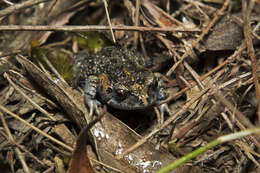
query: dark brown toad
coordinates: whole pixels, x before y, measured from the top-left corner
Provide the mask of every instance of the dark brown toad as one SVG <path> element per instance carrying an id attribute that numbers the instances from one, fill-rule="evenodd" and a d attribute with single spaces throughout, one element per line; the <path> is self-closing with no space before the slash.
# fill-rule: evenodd
<path id="1" fill-rule="evenodd" d="M 154 73 L 145 67 L 143 58 L 138 56 L 133 52 L 117 46 L 110 46 L 104 48 L 96 54 L 89 54 L 86 52 L 80 52 L 77 56 L 73 68 L 73 72 L 76 83 L 80 83 L 85 93 L 85 103 L 89 106 L 91 116 L 95 110 L 98 114 L 98 107 L 102 103 L 118 109 L 129 110 L 145 109 L 146 108 L 155 105 L 167 97 L 166 96 L 159 73 Z M 161 112 L 164 112 L 165 103 L 164 105 L 160 105 Z"/>

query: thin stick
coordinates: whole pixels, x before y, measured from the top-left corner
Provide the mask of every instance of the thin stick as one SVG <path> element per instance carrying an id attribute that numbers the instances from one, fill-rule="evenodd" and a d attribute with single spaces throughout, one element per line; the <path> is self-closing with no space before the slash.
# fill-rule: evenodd
<path id="1" fill-rule="evenodd" d="M 113 31 L 111 22 L 108 10 L 107 6 L 108 7 L 107 1 L 105 0 L 103 0 L 104 5 L 107 18 L 109 26 L 110 31 L 112 36 L 113 42 L 116 43 L 115 37 Z"/>
<path id="2" fill-rule="evenodd" d="M 237 50 L 238 51 L 236 51 L 222 63 L 220 64 L 212 70 L 210 71 L 206 74 L 201 77 L 200 76 L 200 80 L 204 80 L 205 79 L 209 76 L 216 72 L 223 67 L 234 60 L 246 47 L 244 43 L 242 43 Z M 193 82 L 190 87 L 186 87 L 182 89 L 182 90 L 177 93 L 173 94 L 175 95 L 170 96 L 165 100 L 160 103 L 161 104 L 166 103 L 180 96 L 184 93 L 189 89 L 195 86 L 198 83 Z"/>
<path id="3" fill-rule="evenodd" d="M 214 24 L 215 24 L 218 19 L 224 12 L 230 2 L 230 0 L 226 0 L 226 2 L 225 2 L 220 10 L 211 21 L 209 24 L 197 39 L 192 43 L 191 47 L 189 47 L 189 48 L 181 57 L 177 63 L 174 64 L 172 68 L 168 71 L 166 75 L 169 76 L 171 75 L 176 68 L 184 59 L 190 55 L 193 49 L 202 39 L 209 31 Z"/>
<path id="4" fill-rule="evenodd" d="M 118 26 L 107 26 L 93 25 L 79 26 L 81 25 L 75 26 L 67 26 L 39 25 L 0 25 L 0 31 L 66 31 L 70 32 L 83 31 L 94 31 L 111 30 L 109 29 L 118 30 L 137 31 L 143 32 L 147 31 L 156 32 L 198 32 L 202 31 L 199 29 L 189 28 L 191 29 L 184 28 L 186 29 L 181 28 L 163 27 L 164 28 L 158 27 L 144 27 L 128 26 L 124 25 Z"/>
<path id="5" fill-rule="evenodd" d="M 139 26 L 139 19 L 140 5 L 140 0 L 136 0 L 136 4 L 135 19 L 135 26 Z M 138 36 L 138 32 L 134 32 L 134 44 L 135 48 L 137 48 Z"/>
<path id="6" fill-rule="evenodd" d="M 242 6 L 244 25 L 244 34 L 246 42 L 248 52 L 251 59 L 251 63 L 253 79 L 254 84 L 256 92 L 256 97 L 258 101 L 258 112 L 257 110 L 258 117 L 258 121 L 260 125 L 260 88 L 258 81 L 256 65 L 255 54 L 252 42 L 251 35 L 251 28 L 249 19 L 251 12 L 252 9 L 254 5 L 255 0 L 251 0 L 248 4 L 248 1 L 246 0 L 242 0 Z"/>
<path id="7" fill-rule="evenodd" d="M 15 152 L 22 165 L 23 169 L 25 173 L 30 173 L 30 170 L 26 163 L 23 155 L 19 148 L 16 147 L 15 150 Z M 13 141 L 14 141 L 14 139 L 9 128 L 8 127 L 6 122 L 2 113 L 0 111 L 0 115 L 2 123 L 7 133 L 9 138 Z"/>
<path id="8" fill-rule="evenodd" d="M 47 111 L 42 108 L 30 98 L 13 82 L 9 77 L 10 76 L 6 73 L 5 72 L 4 76 L 12 86 L 17 91 L 27 100 L 36 108 L 41 112 L 52 120 L 55 121 L 56 119 L 52 116 L 54 115 L 47 112 Z"/>
<path id="9" fill-rule="evenodd" d="M 43 166 L 47 166 L 46 164 L 41 161 L 34 155 L 23 146 L 19 144 L 15 141 L 13 141 L 13 139 L 8 138 L 8 137 L 4 132 L 0 131 L 1 135 L 5 137 L 10 143 L 15 145 L 27 154 L 31 156 L 30 157 L 34 159 L 36 161 Z M 0 113 L 1 115 L 1 111 Z"/>
<path id="10" fill-rule="evenodd" d="M 50 1 L 48 0 L 30 0 L 26 1 L 22 3 L 13 5 L 0 11 L 0 17 L 5 17 L 3 16 L 9 15 L 13 13 L 17 12 L 22 9 L 27 8 L 31 6 L 36 5 L 43 2 Z"/>
<path id="11" fill-rule="evenodd" d="M 6 108 L 4 106 L 0 105 L 0 109 L 4 112 L 10 115 L 16 119 L 20 121 L 26 125 L 30 127 L 37 132 L 46 137 L 52 141 L 65 148 L 69 150 L 69 151 L 73 151 L 73 149 L 69 146 L 58 140 L 46 133 L 41 130 L 33 125 L 29 123 L 23 119 L 21 118 L 17 115 L 10 111 Z"/>

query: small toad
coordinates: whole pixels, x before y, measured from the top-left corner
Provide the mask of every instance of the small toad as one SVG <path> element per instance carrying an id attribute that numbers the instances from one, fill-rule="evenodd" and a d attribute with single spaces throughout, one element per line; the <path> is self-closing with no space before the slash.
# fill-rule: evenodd
<path id="1" fill-rule="evenodd" d="M 162 85 L 163 82 L 159 73 L 154 73 L 145 67 L 144 59 L 133 52 L 118 46 L 109 46 L 94 54 L 89 54 L 83 51 L 78 54 L 73 65 L 73 72 L 76 83 L 82 84 L 85 96 L 85 103 L 89 106 L 91 116 L 94 112 L 99 113 L 99 106 L 103 103 L 117 109 L 128 110 L 133 110 L 144 109 L 148 107 L 156 105 L 167 97 L 165 89 Z M 160 113 L 162 113 L 169 110 L 166 104 L 159 105 Z"/>

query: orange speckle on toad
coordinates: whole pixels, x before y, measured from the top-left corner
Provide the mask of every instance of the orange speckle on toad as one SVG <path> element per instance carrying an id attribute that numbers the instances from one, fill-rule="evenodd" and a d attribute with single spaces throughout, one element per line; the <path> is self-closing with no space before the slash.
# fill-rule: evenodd
<path id="1" fill-rule="evenodd" d="M 137 84 L 135 84 L 131 87 L 133 94 L 137 96 L 142 102 L 145 106 L 146 105 L 148 104 L 148 99 L 147 101 L 148 96 L 146 92 L 141 85 L 136 83 Z"/>
<path id="2" fill-rule="evenodd" d="M 107 75 L 103 73 L 98 76 L 98 77 L 102 86 L 103 87 L 106 92 L 109 87 L 110 89 L 110 82 Z"/>
<path id="3" fill-rule="evenodd" d="M 130 72 L 125 68 L 123 68 L 123 73 L 125 73 L 133 82 L 134 80 L 134 78 Z"/>

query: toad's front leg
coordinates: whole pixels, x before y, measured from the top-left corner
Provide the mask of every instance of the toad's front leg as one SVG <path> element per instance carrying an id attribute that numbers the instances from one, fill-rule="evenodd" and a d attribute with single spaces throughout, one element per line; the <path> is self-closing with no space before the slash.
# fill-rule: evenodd
<path id="1" fill-rule="evenodd" d="M 166 99 L 167 99 L 168 95 L 165 90 L 165 87 L 163 87 L 163 83 L 165 83 L 160 79 L 158 79 L 159 83 L 160 84 L 158 85 L 162 87 L 158 87 L 157 94 L 157 104 L 159 104 L 160 104 L 158 107 L 160 113 L 160 117 L 156 117 L 158 118 L 158 123 L 162 125 L 164 121 L 164 117 L 165 113 L 169 115 L 171 115 L 171 112 L 169 108 L 167 103 L 165 103 L 161 104 L 160 103 L 161 102 Z M 162 75 L 160 74 L 155 74 L 160 77 Z"/>
<path id="2" fill-rule="evenodd" d="M 83 90 L 84 88 L 84 94 L 85 104 L 88 105 L 89 109 L 89 115 L 92 116 L 94 112 L 99 115 L 100 111 L 99 110 L 99 106 L 101 106 L 101 103 L 96 99 L 97 89 L 99 85 L 99 80 L 97 76 L 91 75 L 84 81 L 84 85 Z"/>

